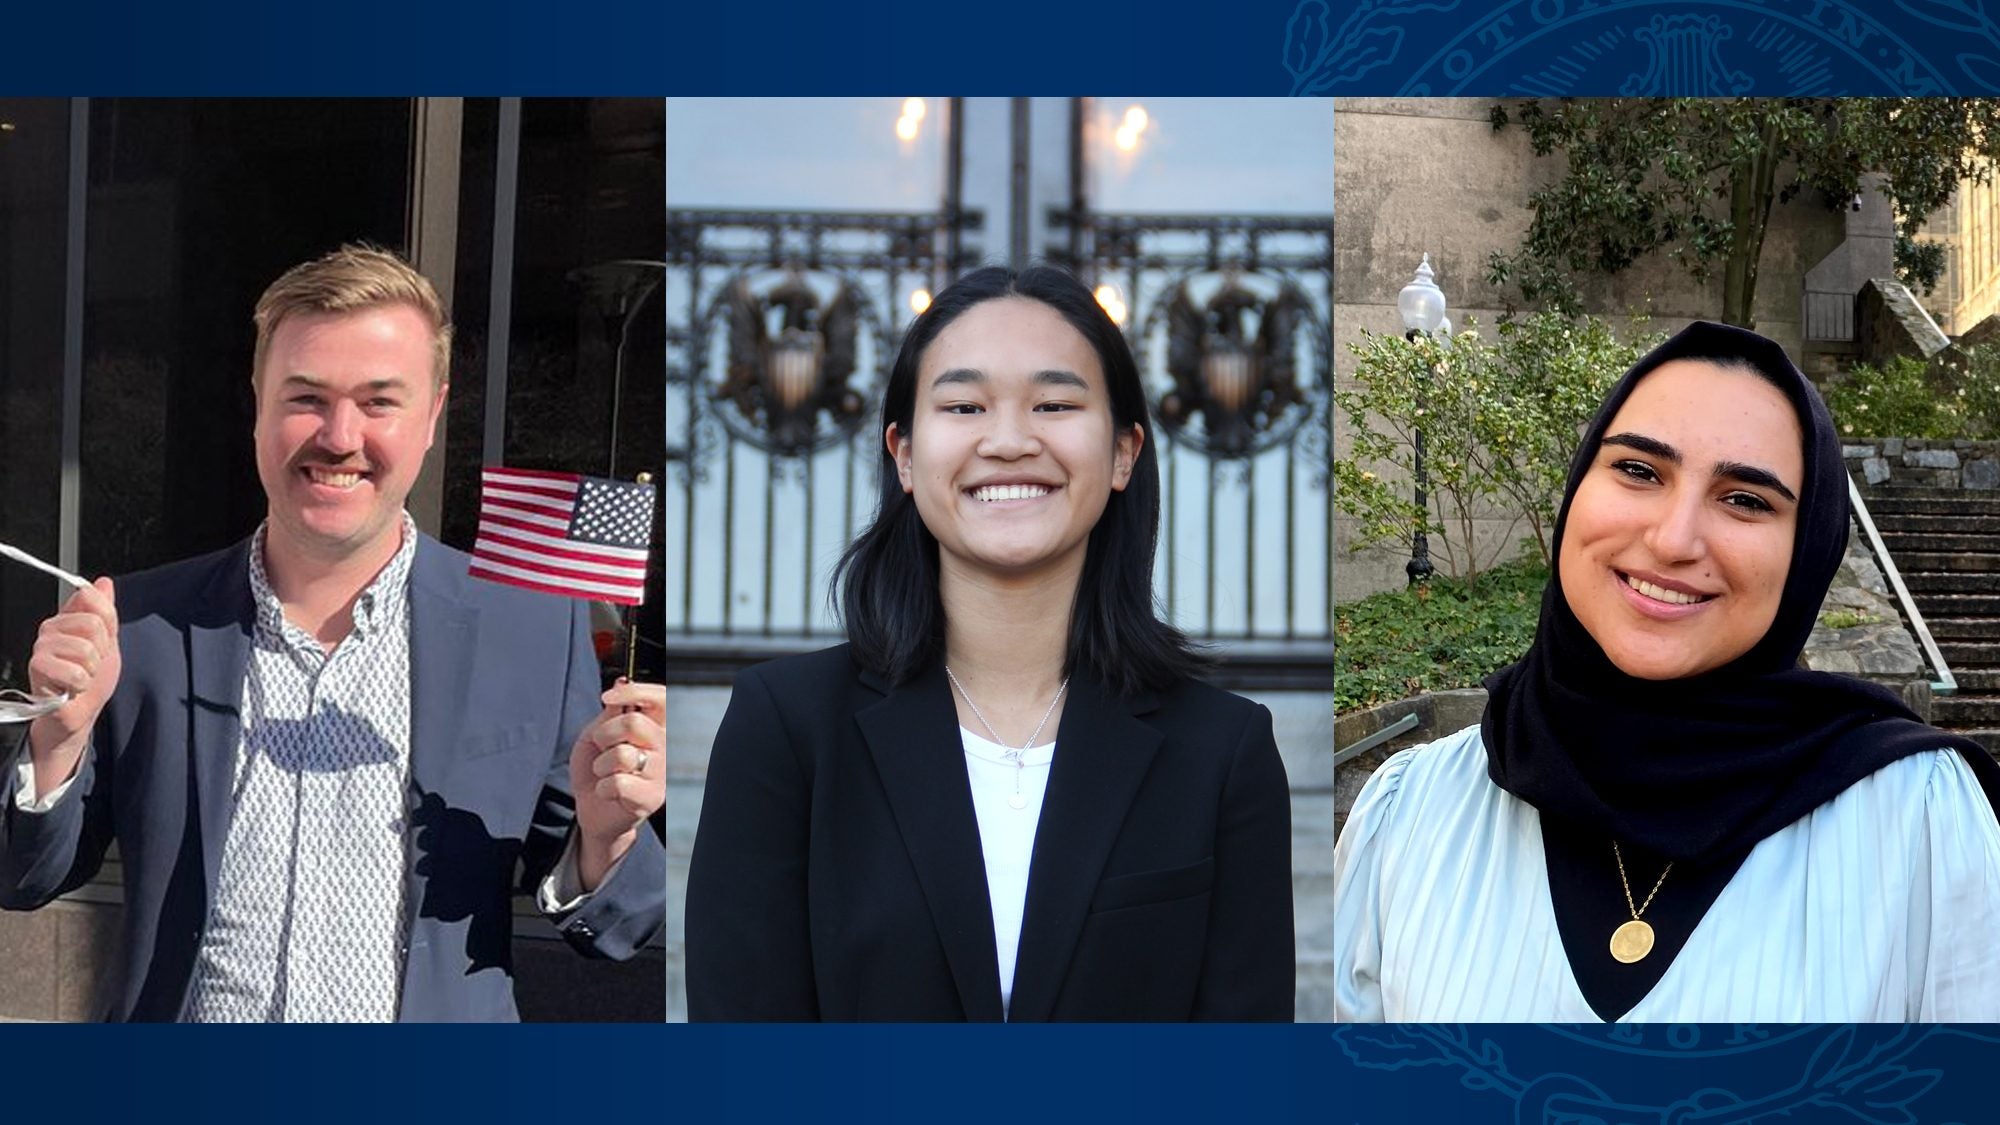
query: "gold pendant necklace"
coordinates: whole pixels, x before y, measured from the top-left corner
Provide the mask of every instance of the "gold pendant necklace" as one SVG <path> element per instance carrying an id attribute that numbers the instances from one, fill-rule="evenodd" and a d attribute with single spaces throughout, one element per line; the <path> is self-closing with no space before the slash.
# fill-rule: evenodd
<path id="1" fill-rule="evenodd" d="M 1613 959 L 1629 965 L 1644 959 L 1652 950 L 1656 942 L 1653 928 L 1641 918 L 1643 911 L 1649 907 L 1672 867 L 1670 860 L 1642 904 L 1634 905 L 1630 884 L 1625 871 L 1618 843 L 1614 838 L 1613 849 L 1623 890 L 1632 918 L 1615 928 L 1608 945 Z"/>

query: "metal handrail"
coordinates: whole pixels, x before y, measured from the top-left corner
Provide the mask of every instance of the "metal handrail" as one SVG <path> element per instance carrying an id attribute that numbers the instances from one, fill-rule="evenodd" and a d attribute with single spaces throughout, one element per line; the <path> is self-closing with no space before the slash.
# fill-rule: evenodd
<path id="1" fill-rule="evenodd" d="M 1859 488 L 1850 472 L 1847 477 L 1851 506 L 1887 579 L 1895 593 L 1904 614 L 1937 674 L 1930 686 L 1933 695 L 1950 695 L 1956 692 L 1956 681 L 1909 591 L 1874 522 Z"/>
<path id="2" fill-rule="evenodd" d="M 1359 740 L 1345 748 L 1336 751 L 1334 759 L 1335 768 L 1365 752 L 1421 725 L 1421 718 L 1417 712 L 1412 711 L 1380 730 Z"/>

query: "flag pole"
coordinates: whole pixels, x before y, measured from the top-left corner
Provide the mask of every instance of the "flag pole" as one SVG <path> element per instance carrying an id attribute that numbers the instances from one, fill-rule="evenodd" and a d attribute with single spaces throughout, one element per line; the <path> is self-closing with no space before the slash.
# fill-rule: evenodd
<path id="1" fill-rule="evenodd" d="M 638 635 L 636 605 L 625 605 L 623 612 L 626 637 L 625 678 L 628 683 L 634 680 L 636 671 L 636 658 Z M 652 484 L 652 473 L 642 471 L 635 476 L 636 483 L 643 485 Z M 648 520 L 650 524 L 652 513 L 649 506 Z M 651 534 L 649 529 L 647 541 L 651 541 Z"/>

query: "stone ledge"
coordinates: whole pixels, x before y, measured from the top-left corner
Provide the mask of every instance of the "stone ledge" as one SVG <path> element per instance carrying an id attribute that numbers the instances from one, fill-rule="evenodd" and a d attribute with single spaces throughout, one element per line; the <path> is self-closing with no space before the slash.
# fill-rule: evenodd
<path id="1" fill-rule="evenodd" d="M 1929 719 L 1929 670 L 1919 646 L 1906 626 L 1883 573 L 1868 550 L 1856 524 L 1852 522 L 1845 556 L 1819 612 L 1845 610 L 1874 620 L 1837 629 L 1816 622 L 1802 654 L 1801 665 L 1813 670 L 1854 675 L 1901 691 L 1923 718 Z M 1920 683 L 1924 690 L 1913 697 L 1912 681 Z"/>
<path id="2" fill-rule="evenodd" d="M 1950 346 L 1950 340 L 1906 286 L 1893 278 L 1874 278 L 1866 282 L 1855 296 L 1855 333 L 1864 362 L 1879 364 L 1893 356 L 1927 359 Z"/>
<path id="3" fill-rule="evenodd" d="M 1843 445 L 1843 456 L 1849 468 L 1869 486 L 1908 485 L 1972 492 L 1993 492 L 2000 489 L 2000 441 L 1989 440 L 1892 438 L 1850 438 Z"/>
<path id="4" fill-rule="evenodd" d="M 89 1021 L 102 1016 L 101 987 L 118 963 L 122 906 L 64 898 L 33 912 L 0 911 L 0 1022 Z M 667 976 L 665 950 L 652 945 L 625 963 L 583 958 L 553 934 L 553 928 L 539 918 L 549 937 L 522 927 L 513 942 L 516 999 L 524 1021 L 657 1022 L 665 1017 Z"/>
<path id="5" fill-rule="evenodd" d="M 1335 719 L 1335 743 L 1336 753 L 1414 713 L 1420 718 L 1417 726 L 1335 768 L 1333 796 L 1336 840 L 1354 801 L 1368 778 L 1388 757 L 1405 748 L 1425 744 L 1479 722 L 1488 696 L 1482 687 L 1431 692 L 1350 712 Z"/>

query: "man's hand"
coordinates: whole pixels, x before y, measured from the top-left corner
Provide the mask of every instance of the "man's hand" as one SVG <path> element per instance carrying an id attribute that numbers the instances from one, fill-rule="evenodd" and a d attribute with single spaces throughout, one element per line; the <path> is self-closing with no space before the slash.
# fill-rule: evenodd
<path id="1" fill-rule="evenodd" d="M 73 777 L 96 720 L 118 683 L 121 667 L 113 584 L 109 578 L 99 577 L 92 588 L 76 591 L 55 615 L 43 621 L 27 667 L 31 694 L 46 695 L 67 692 L 73 696 L 67 705 L 35 720 L 29 728 L 29 744 L 36 777 L 37 795 L 45 794 Z"/>
<path id="2" fill-rule="evenodd" d="M 634 684 L 622 680 L 601 696 L 605 709 L 580 735 L 570 757 L 570 777 L 577 811 L 579 877 L 584 890 L 595 890 L 611 867 L 631 847 L 644 820 L 662 807 L 665 799 L 665 687 L 659 684 Z"/>

